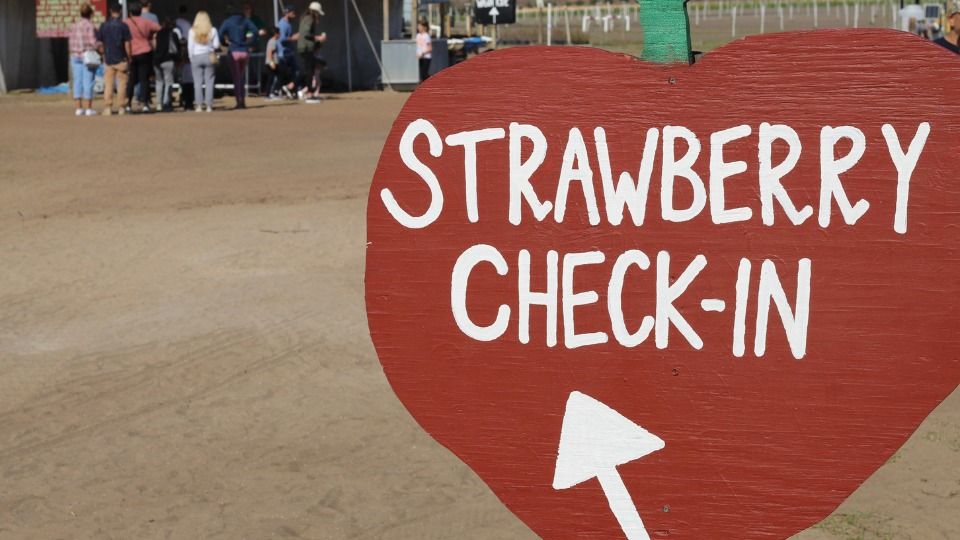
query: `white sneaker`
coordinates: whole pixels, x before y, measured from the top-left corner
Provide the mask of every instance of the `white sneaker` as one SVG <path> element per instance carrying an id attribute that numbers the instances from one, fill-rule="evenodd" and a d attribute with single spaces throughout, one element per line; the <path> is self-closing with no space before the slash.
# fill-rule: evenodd
<path id="1" fill-rule="evenodd" d="M 84 115 L 84 110 L 81 108 L 79 108 L 75 110 L 75 116 L 79 117 Z"/>
<path id="2" fill-rule="evenodd" d="M 86 109 L 85 114 L 85 116 L 97 116 L 98 114 L 96 110 L 92 109 Z"/>
<path id="3" fill-rule="evenodd" d="M 306 96 L 306 92 L 305 89 L 299 89 L 297 92 L 297 96 L 299 100 L 304 100 Z"/>
<path id="4" fill-rule="evenodd" d="M 206 112 L 208 113 L 212 113 L 213 111 L 213 107 L 211 106 L 207 106 L 206 108 Z"/>
<path id="5" fill-rule="evenodd" d="M 203 110 L 202 106 L 198 105 L 197 104 L 194 109 L 195 112 L 199 113 L 203 112 Z"/>
<path id="6" fill-rule="evenodd" d="M 148 105 L 144 105 L 142 109 L 141 110 L 142 113 L 151 113 L 151 109 Z"/>

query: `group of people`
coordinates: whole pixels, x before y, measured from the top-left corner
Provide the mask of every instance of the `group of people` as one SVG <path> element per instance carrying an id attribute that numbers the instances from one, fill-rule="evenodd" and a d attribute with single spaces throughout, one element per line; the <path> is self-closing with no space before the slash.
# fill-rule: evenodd
<path id="1" fill-rule="evenodd" d="M 320 102 L 320 95 L 322 72 L 327 63 L 323 53 L 323 45 L 328 38 L 321 26 L 321 18 L 324 14 L 321 4 L 315 1 L 310 3 L 306 13 L 301 17 L 297 31 L 293 31 L 298 14 L 291 3 L 284 7 L 283 15 L 276 28 L 271 29 L 270 38 L 267 44 L 265 61 L 268 69 L 268 98 L 277 99 L 297 97 L 309 103 Z"/>
<path id="2" fill-rule="evenodd" d="M 180 84 L 180 105 L 186 110 L 213 112 L 216 67 L 222 58 L 228 63 L 237 110 L 246 108 L 247 66 L 260 38 L 268 36 L 264 61 L 268 71 L 269 96 L 274 99 L 285 97 L 302 99 L 308 103 L 319 103 L 323 69 L 326 64 L 322 50 L 326 37 L 321 21 L 323 10 L 319 1 L 312 0 L 295 33 L 296 9 L 288 4 L 277 27 L 269 30 L 253 15 L 249 3 L 239 11 L 229 9 L 230 14 L 218 28 L 214 26 L 208 13 L 200 10 L 191 21 L 187 19 L 187 7 L 181 5 L 178 19 L 165 18 L 161 21 L 151 10 L 150 0 L 129 4 L 129 16 L 124 20 L 121 5 L 111 5 L 107 20 L 97 29 L 92 21 L 94 10 L 88 3 L 80 8 L 80 18 L 69 30 L 69 48 L 76 116 L 94 116 L 99 114 L 93 105 L 94 84 L 97 71 L 103 66 L 104 100 L 103 115 L 132 113 L 136 99 L 138 112 L 151 113 L 151 78 L 156 82 L 157 111 L 173 112 L 174 83 Z M 118 100 L 114 108 L 115 83 Z"/>

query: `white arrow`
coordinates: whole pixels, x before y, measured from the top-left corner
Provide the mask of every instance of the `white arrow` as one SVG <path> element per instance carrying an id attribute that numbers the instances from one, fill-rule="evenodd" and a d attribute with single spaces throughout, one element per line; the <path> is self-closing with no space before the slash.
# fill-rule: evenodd
<path id="1" fill-rule="evenodd" d="M 495 25 L 497 24 L 496 21 L 499 12 L 495 5 L 489 10 L 489 14 L 492 18 L 494 26 Z"/>
<path id="2" fill-rule="evenodd" d="M 606 405 L 582 393 L 574 391 L 569 395 L 564 416 L 553 483 L 553 488 L 557 490 L 567 489 L 596 477 L 599 481 L 609 505 L 628 540 L 649 540 L 649 536 L 633 501 L 616 467 L 643 457 L 665 447 L 665 442 Z"/>

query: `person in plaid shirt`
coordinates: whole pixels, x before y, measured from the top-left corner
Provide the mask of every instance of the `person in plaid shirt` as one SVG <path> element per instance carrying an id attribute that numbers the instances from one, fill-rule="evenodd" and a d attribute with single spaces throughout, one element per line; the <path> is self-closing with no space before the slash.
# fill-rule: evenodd
<path id="1" fill-rule="evenodd" d="M 96 29 L 91 20 L 94 10 L 89 4 L 85 3 L 81 7 L 80 12 L 81 18 L 71 26 L 68 39 L 73 83 L 73 92 L 76 103 L 76 116 L 93 116 L 97 114 L 92 105 L 94 80 L 96 72 L 98 66 L 87 66 L 83 55 L 88 51 L 96 51 L 99 45 L 96 36 Z M 85 99 L 86 108 L 82 107 Z"/>

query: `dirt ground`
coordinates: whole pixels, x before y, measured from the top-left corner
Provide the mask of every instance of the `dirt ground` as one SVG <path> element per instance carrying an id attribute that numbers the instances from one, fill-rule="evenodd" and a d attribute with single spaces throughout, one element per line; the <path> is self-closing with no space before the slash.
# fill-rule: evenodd
<path id="1" fill-rule="evenodd" d="M 367 189 L 388 127 L 407 95 L 389 92 L 338 96 L 321 105 L 270 105 L 246 111 L 79 119 L 64 99 L 0 98 L 0 445 L 0 539 L 75 539 L 521 539 L 534 538 L 469 469 L 420 430 L 389 389 L 368 336 L 363 303 L 364 226 Z M 960 390 L 928 418 L 906 446 L 829 519 L 798 539 L 960 539 Z"/>

